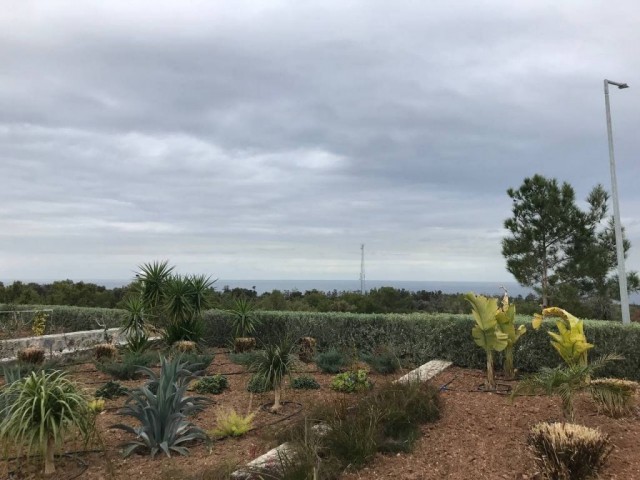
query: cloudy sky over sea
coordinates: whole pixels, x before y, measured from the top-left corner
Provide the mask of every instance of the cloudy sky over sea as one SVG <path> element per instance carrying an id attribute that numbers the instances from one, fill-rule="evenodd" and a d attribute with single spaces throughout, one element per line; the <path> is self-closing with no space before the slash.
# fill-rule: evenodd
<path id="1" fill-rule="evenodd" d="M 537 173 L 571 183 L 582 200 L 597 182 L 610 186 L 602 81 L 605 77 L 630 84 L 631 89 L 611 92 L 622 218 L 633 246 L 627 268 L 640 270 L 640 162 L 640 4 L 635 0 L 605 1 L 329 1 L 62 1 L 0 0 L 0 279 L 128 279 L 139 263 L 168 258 L 183 271 L 231 279 L 354 279 L 360 272 L 360 243 L 365 243 L 368 279 L 476 281 L 512 281 L 500 252 L 503 220 L 511 213 L 506 189 Z"/>

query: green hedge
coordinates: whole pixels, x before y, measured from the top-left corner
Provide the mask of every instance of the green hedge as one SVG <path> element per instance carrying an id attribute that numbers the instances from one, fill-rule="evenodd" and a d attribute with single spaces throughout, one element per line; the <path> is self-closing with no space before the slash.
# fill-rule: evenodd
<path id="1" fill-rule="evenodd" d="M 433 359 L 446 359 L 461 367 L 485 368 L 486 357 L 484 351 L 475 344 L 471 336 L 471 330 L 474 323 L 470 315 L 437 314 L 366 314 L 300 312 L 255 312 L 261 322 L 255 335 L 260 342 L 269 343 L 287 334 L 316 337 L 319 351 L 332 347 L 369 352 L 378 346 L 385 345 L 393 349 L 401 359 L 419 365 Z M 611 363 L 601 374 L 640 381 L 640 324 L 625 326 L 616 322 L 585 320 L 585 333 L 589 342 L 596 345 L 590 353 L 590 358 L 613 352 L 624 355 L 625 361 Z M 538 331 L 533 330 L 530 325 L 531 317 L 519 316 L 516 322 L 527 325 L 527 332 L 518 342 L 514 351 L 516 368 L 524 372 L 536 371 L 542 366 L 554 367 L 562 361 L 550 344 L 550 337 L 545 332 L 556 329 L 554 320 L 546 320 Z M 206 337 L 209 343 L 218 346 L 228 346 L 233 339 L 229 315 L 224 312 L 211 310 L 205 313 Z"/>
<path id="2" fill-rule="evenodd" d="M 58 332 L 68 332 L 100 329 L 96 322 L 105 323 L 108 328 L 112 328 L 121 326 L 124 320 L 126 312 L 123 310 L 115 309 L 51 305 L 53 306 L 41 305 L 12 305 L 0 304 L 0 311 L 11 310 L 19 311 L 44 309 L 52 311 L 51 317 L 48 322 L 46 333 L 51 333 L 52 329 Z M 31 321 L 33 314 L 23 314 L 23 321 Z M 0 315 L 0 322 L 5 322 L 8 320 L 7 313 Z"/>

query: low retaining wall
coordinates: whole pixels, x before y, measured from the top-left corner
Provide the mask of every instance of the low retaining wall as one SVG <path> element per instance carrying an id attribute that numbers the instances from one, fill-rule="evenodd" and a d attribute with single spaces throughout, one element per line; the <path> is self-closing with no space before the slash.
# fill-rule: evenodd
<path id="1" fill-rule="evenodd" d="M 48 356 L 62 355 L 91 349 L 97 344 L 105 342 L 105 329 L 93 330 L 73 332 L 62 334 L 55 334 L 4 340 L 0 344 L 0 361 L 7 361 L 14 360 L 17 356 L 18 352 L 29 347 L 38 347 L 43 348 Z M 125 343 L 125 339 L 121 337 L 119 328 L 106 329 L 106 334 L 113 343 L 118 344 Z"/>

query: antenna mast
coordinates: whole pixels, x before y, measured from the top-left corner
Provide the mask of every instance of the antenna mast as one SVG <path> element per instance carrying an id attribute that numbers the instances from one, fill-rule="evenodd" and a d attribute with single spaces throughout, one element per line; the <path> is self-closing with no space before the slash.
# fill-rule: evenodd
<path id="1" fill-rule="evenodd" d="M 364 253 L 364 249 L 365 245 L 361 243 L 361 260 L 360 281 L 360 286 L 361 294 L 364 295 L 365 293 L 365 272 Z"/>

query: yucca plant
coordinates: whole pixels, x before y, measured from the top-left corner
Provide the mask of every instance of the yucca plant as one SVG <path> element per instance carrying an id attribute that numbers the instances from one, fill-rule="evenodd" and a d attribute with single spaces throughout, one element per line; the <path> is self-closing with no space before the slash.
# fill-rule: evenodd
<path id="1" fill-rule="evenodd" d="M 193 377 L 179 356 L 172 359 L 161 358 L 161 367 L 159 375 L 146 368 L 140 369 L 150 377 L 150 382 L 129 392 L 129 398 L 118 414 L 132 417 L 139 421 L 141 426 L 135 427 L 122 424 L 113 426 L 136 435 L 137 439 L 124 447 L 124 457 L 139 449 L 148 449 L 152 457 L 162 450 L 169 458 L 172 451 L 184 455 L 188 454 L 188 448 L 182 445 L 186 442 L 207 439 L 207 434 L 185 418 L 201 409 L 210 401 L 203 397 L 191 397 L 185 396 L 189 384 Z"/>
<path id="2" fill-rule="evenodd" d="M 148 314 L 157 320 L 161 320 L 162 309 L 167 281 L 170 277 L 174 267 L 169 265 L 168 260 L 160 262 L 156 261 L 139 266 L 140 273 L 137 275 L 141 283 L 141 300 Z"/>
<path id="3" fill-rule="evenodd" d="M 127 312 L 124 325 L 121 329 L 121 333 L 127 337 L 146 334 L 145 309 L 144 303 L 141 296 L 128 296 L 124 303 L 124 308 Z"/>
<path id="4" fill-rule="evenodd" d="M 259 353 L 256 360 L 250 368 L 261 381 L 265 387 L 269 389 L 273 388 L 275 393 L 274 403 L 271 409 L 272 413 L 280 410 L 281 406 L 281 396 L 284 378 L 292 373 L 294 367 L 295 357 L 293 353 L 295 348 L 295 343 L 289 338 L 284 338 L 281 342 L 267 345 Z"/>
<path id="5" fill-rule="evenodd" d="M 252 300 L 242 295 L 241 297 L 235 298 L 233 308 L 226 311 L 232 315 L 232 325 L 235 337 L 240 338 L 248 337 L 253 334 L 260 323 L 259 319 L 254 315 L 254 306 Z"/>
<path id="6" fill-rule="evenodd" d="M 0 440 L 4 443 L 5 449 L 16 446 L 20 457 L 25 449 L 27 457 L 33 453 L 41 453 L 45 462 L 44 474 L 48 475 L 55 472 L 54 454 L 69 434 L 79 433 L 87 442 L 94 428 L 93 417 L 88 406 L 88 398 L 74 382 L 67 378 L 64 372 L 59 371 L 47 372 L 34 372 L 10 385 L 6 393 L 10 400 L 2 412 L 3 421 L 0 425 Z"/>
<path id="7" fill-rule="evenodd" d="M 512 400 L 515 396 L 521 395 L 536 394 L 555 395 L 559 396 L 562 404 L 562 410 L 564 418 L 571 422 L 575 421 L 574 400 L 577 393 L 590 389 L 591 376 L 611 361 L 622 360 L 622 356 L 611 354 L 599 358 L 587 365 L 575 364 L 553 368 L 543 367 L 539 372 L 526 377 L 516 386 L 511 395 Z M 604 384 L 597 387 L 601 391 L 608 387 Z M 610 389 L 610 394 L 615 394 L 614 390 Z"/>

